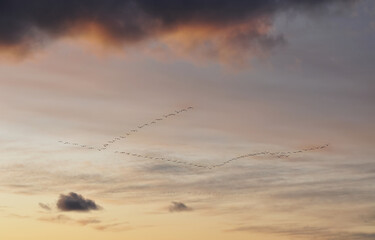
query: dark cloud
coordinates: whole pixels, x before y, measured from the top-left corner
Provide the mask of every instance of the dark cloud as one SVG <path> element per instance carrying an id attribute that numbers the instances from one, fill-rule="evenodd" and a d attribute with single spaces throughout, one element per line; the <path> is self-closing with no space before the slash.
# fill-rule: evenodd
<path id="1" fill-rule="evenodd" d="M 39 203 L 39 206 L 44 209 L 50 211 L 51 209 L 48 205 L 43 203 Z"/>
<path id="2" fill-rule="evenodd" d="M 23 53 L 38 46 L 44 45 L 47 41 L 66 36 L 88 35 L 107 44 L 116 44 L 135 43 L 148 39 L 157 39 L 166 34 L 172 34 L 183 30 L 187 32 L 186 36 L 179 35 L 179 41 L 185 41 L 185 48 L 203 52 L 214 57 L 223 57 L 236 53 L 239 49 L 265 48 L 269 48 L 284 42 L 283 36 L 271 36 L 268 31 L 272 25 L 273 17 L 279 12 L 287 10 L 304 11 L 327 6 L 334 3 L 347 3 L 355 0 L 198 0 L 160 0 L 156 1 L 148 0 L 42 0 L 35 1 L 23 0 L 0 0 L 0 49 L 8 50 Z M 219 47 L 225 47 L 230 49 L 223 52 Z"/>
<path id="3" fill-rule="evenodd" d="M 185 203 L 179 202 L 172 202 L 172 203 L 169 207 L 169 211 L 172 212 L 177 212 L 192 211 L 192 208 L 189 207 L 184 204 Z"/>
<path id="4" fill-rule="evenodd" d="M 102 207 L 99 206 L 93 201 L 89 199 L 85 199 L 83 196 L 73 192 L 72 192 L 67 195 L 61 194 L 57 204 L 58 209 L 59 209 L 63 211 L 83 211 L 98 210 Z"/>

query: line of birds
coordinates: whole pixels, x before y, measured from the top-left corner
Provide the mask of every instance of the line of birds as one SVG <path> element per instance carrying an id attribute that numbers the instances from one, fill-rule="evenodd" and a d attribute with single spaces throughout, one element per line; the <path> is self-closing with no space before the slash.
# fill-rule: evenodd
<path id="1" fill-rule="evenodd" d="M 191 167 L 211 170 L 217 168 L 222 167 L 232 162 L 245 158 L 266 155 L 270 155 L 279 158 L 288 158 L 290 155 L 304 152 L 317 150 L 326 148 L 330 145 L 326 144 L 320 146 L 308 148 L 300 150 L 284 152 L 272 152 L 266 151 L 246 154 L 232 158 L 218 164 L 206 165 L 199 164 L 170 158 L 149 156 L 130 152 L 121 151 L 116 151 L 113 153 L 123 154 L 134 157 L 146 159 L 157 160 L 179 164 L 189 168 Z M 125 139 L 130 136 L 135 134 L 141 129 L 153 125 L 170 117 L 175 116 L 183 112 L 186 112 L 194 108 L 192 107 L 187 107 L 162 116 L 151 121 L 138 126 L 134 129 L 132 129 L 122 135 L 113 138 L 105 143 L 100 147 L 91 146 L 72 142 L 64 141 L 57 141 L 66 145 L 78 146 L 78 147 L 101 151 L 105 150 L 112 144 L 120 140 Z"/>
<path id="2" fill-rule="evenodd" d="M 313 147 L 300 150 L 284 152 L 271 152 L 267 151 L 252 153 L 235 157 L 218 164 L 208 165 L 203 165 L 195 163 L 168 158 L 162 157 L 156 157 L 129 152 L 121 151 L 115 151 L 115 153 L 122 154 L 135 157 L 146 159 L 157 160 L 165 161 L 166 162 L 170 162 L 186 166 L 211 170 L 215 168 L 222 167 L 234 161 L 245 158 L 257 156 L 268 155 L 274 156 L 278 158 L 287 158 L 291 155 L 305 152 L 309 151 L 313 151 L 322 149 L 327 148 L 330 144 L 327 144 L 314 147 Z"/>
<path id="3" fill-rule="evenodd" d="M 136 133 L 141 129 L 147 127 L 148 127 L 166 119 L 171 117 L 176 116 L 184 112 L 186 112 L 193 109 L 193 107 L 189 106 L 191 107 L 184 108 L 164 115 L 149 122 L 147 122 L 141 125 L 138 125 L 137 128 L 132 129 L 129 131 L 106 142 L 99 147 L 97 147 L 89 145 L 81 144 L 73 142 L 65 141 L 57 141 L 66 145 L 68 145 L 77 146 L 82 148 L 86 148 L 88 149 L 102 151 L 106 150 L 109 146 L 120 140 L 125 139 Z"/>

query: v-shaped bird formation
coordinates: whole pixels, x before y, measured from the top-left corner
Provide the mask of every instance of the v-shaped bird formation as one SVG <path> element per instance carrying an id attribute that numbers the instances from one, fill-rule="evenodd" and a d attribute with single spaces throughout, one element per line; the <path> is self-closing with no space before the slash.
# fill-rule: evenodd
<path id="1" fill-rule="evenodd" d="M 279 158 L 288 158 L 289 156 L 305 152 L 312 151 L 320 150 L 328 147 L 330 145 L 328 144 L 307 148 L 301 150 L 278 152 L 265 151 L 246 154 L 235 157 L 216 164 L 207 165 L 190 162 L 171 158 L 150 156 L 151 155 L 144 155 L 131 152 L 123 151 L 114 151 L 114 153 L 126 155 L 139 158 L 168 162 L 184 166 L 185 167 L 191 167 L 211 170 L 217 168 L 222 167 L 235 161 L 242 159 L 259 156 L 265 156 L 267 155 Z M 115 137 L 108 141 L 104 143 L 99 147 L 92 146 L 66 141 L 57 141 L 66 145 L 70 145 L 88 149 L 102 151 L 106 150 L 113 144 L 121 140 L 124 140 L 135 134 L 144 128 L 150 127 L 171 117 L 174 117 L 182 113 L 189 111 L 194 108 L 190 106 L 167 114 L 162 115 L 162 117 L 156 118 L 148 122 L 138 125 L 137 128 L 134 128 L 123 134 Z"/>

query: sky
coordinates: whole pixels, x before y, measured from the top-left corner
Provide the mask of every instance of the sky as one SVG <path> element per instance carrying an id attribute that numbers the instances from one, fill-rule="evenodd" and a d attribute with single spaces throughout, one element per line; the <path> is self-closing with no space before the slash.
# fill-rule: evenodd
<path id="1" fill-rule="evenodd" d="M 375 67 L 375 2 L 371 0 L 157 0 L 67 0 L 0 0 L 0 226 L 0 239 L 12 240 L 75 239 L 142 240 L 147 239 L 290 240 L 375 240 Z"/>

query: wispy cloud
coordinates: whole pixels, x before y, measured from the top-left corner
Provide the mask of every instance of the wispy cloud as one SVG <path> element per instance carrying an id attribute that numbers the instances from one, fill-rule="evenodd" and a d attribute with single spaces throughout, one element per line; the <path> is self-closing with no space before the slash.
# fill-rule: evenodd
<path id="1" fill-rule="evenodd" d="M 52 208 L 48 205 L 43 203 L 39 203 L 39 205 L 42 209 L 50 211 L 51 209 Z"/>
<path id="2" fill-rule="evenodd" d="M 161 208 L 165 214 L 170 208 L 177 213 L 193 206 L 195 214 L 224 215 L 229 214 L 239 221 L 250 218 L 258 218 L 276 225 L 280 223 L 271 218 L 274 214 L 285 220 L 304 218 L 303 223 L 319 221 L 317 228 L 340 228 L 340 225 L 351 226 L 358 224 L 367 224 L 357 217 L 371 211 L 374 194 L 373 187 L 367 183 L 373 181 L 373 163 L 363 161 L 356 163 L 328 152 L 309 154 L 303 154 L 294 160 L 287 161 L 276 158 L 258 158 L 239 161 L 215 171 L 190 171 L 184 168 L 178 172 L 178 166 L 165 163 L 160 164 L 152 160 L 136 161 L 132 166 L 122 159 L 94 162 L 90 165 L 84 165 L 75 159 L 58 162 L 54 160 L 28 163 L 21 165 L 9 165 L 0 170 L 2 186 L 6 191 L 25 192 L 32 194 L 54 194 L 68 188 L 85 195 L 80 197 L 87 201 L 91 199 L 100 200 L 111 199 L 112 203 L 131 204 L 139 205 L 148 202 L 153 202 L 156 210 Z M 115 231 L 129 226 L 111 225 L 119 222 L 109 222 L 99 219 L 100 223 L 94 223 L 90 220 L 85 219 L 79 222 L 70 222 L 64 217 L 55 217 L 55 221 L 82 225 L 87 224 L 102 230 Z M 177 201 L 166 207 L 165 202 L 170 202 L 171 198 L 184 201 Z M 88 190 L 92 198 L 88 199 L 84 197 Z M 70 166 L 66 169 L 61 169 L 62 166 Z M 340 216 L 339 220 L 334 216 Z"/>
<path id="3" fill-rule="evenodd" d="M 27 219 L 32 217 L 27 215 L 22 215 L 11 213 L 13 214 L 9 214 L 8 217 L 16 218 L 21 219 Z"/>
<path id="4" fill-rule="evenodd" d="M 37 219 L 41 221 L 56 223 L 59 224 L 67 224 L 83 226 L 92 226 L 92 228 L 101 231 L 122 231 L 129 230 L 133 229 L 129 224 L 128 222 L 124 222 L 112 221 L 104 222 L 101 220 L 97 218 L 89 218 L 77 219 L 67 216 L 68 215 L 58 214 L 60 215 L 48 216 L 44 216 Z"/>
<path id="5" fill-rule="evenodd" d="M 87 218 L 89 219 L 85 219 L 77 220 L 76 222 L 83 226 L 91 224 L 97 224 L 103 222 L 99 220 L 94 218 Z"/>
<path id="6" fill-rule="evenodd" d="M 314 239 L 318 238 L 324 240 L 369 240 L 375 238 L 375 233 L 359 232 L 348 232 L 337 230 L 332 230 L 327 228 L 311 227 L 291 228 L 285 227 L 281 227 L 269 226 L 271 227 L 263 226 L 255 226 L 251 227 L 241 227 L 229 230 L 227 231 L 244 231 L 256 233 L 267 233 L 284 236 L 293 237 L 300 239 Z"/>
<path id="7" fill-rule="evenodd" d="M 130 226 L 129 227 L 128 223 L 124 222 L 117 222 L 115 223 L 103 224 L 94 226 L 94 227 L 96 230 L 107 231 L 124 231 L 131 230 L 134 228 Z"/>
<path id="8" fill-rule="evenodd" d="M 57 223 L 65 223 L 72 222 L 72 218 L 69 217 L 65 215 L 62 214 L 58 214 L 60 215 L 54 216 L 41 217 L 37 220 L 43 221 Z"/>

